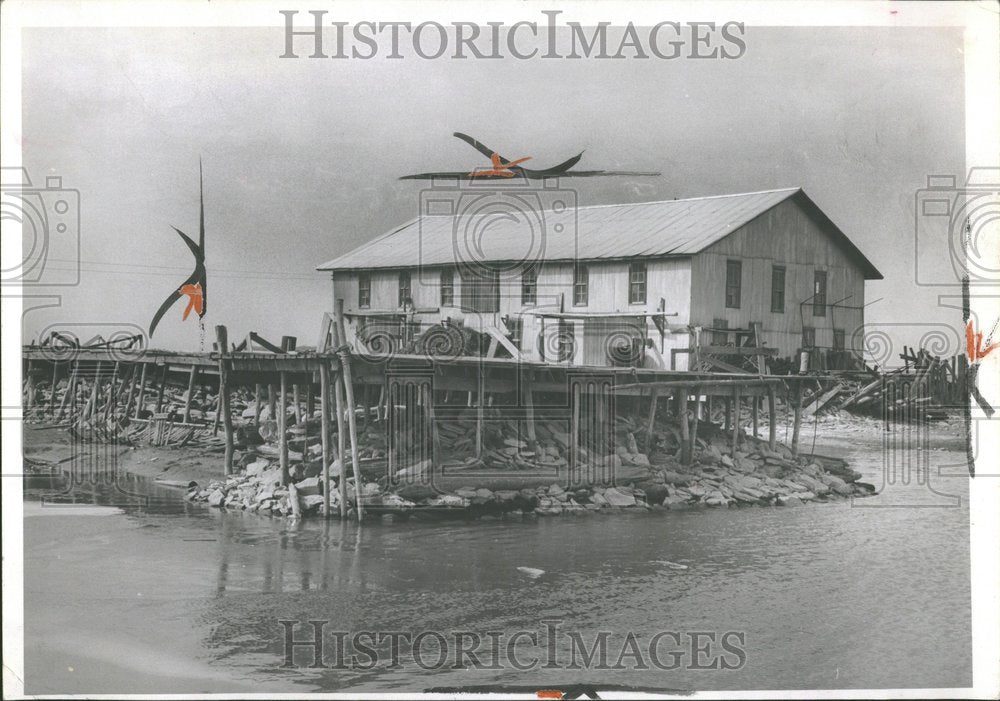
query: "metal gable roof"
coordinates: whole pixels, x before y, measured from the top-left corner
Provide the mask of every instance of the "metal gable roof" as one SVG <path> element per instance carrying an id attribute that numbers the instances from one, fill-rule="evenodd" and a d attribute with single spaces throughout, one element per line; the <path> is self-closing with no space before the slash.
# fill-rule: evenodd
<path id="1" fill-rule="evenodd" d="M 317 270 L 377 269 L 460 264 L 464 262 L 500 262 L 525 260 L 528 248 L 532 260 L 558 261 L 615 259 L 641 257 L 690 256 L 705 249 L 778 204 L 802 191 L 798 187 L 769 191 L 641 203 L 559 208 L 558 203 L 532 207 L 531 195 L 536 191 L 510 194 L 514 201 L 525 196 L 511 207 L 484 207 L 486 213 L 466 215 L 461 212 L 475 211 L 475 193 L 470 194 L 471 202 L 456 215 L 425 215 L 319 266 Z M 867 273 L 880 274 L 835 226 L 838 242 L 860 258 Z"/>

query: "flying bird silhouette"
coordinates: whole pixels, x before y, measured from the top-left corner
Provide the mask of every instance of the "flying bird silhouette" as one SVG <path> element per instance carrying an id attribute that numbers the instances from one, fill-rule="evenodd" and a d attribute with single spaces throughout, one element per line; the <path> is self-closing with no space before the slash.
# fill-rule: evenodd
<path id="1" fill-rule="evenodd" d="M 152 319 L 149 330 L 149 336 L 152 336 L 158 324 L 168 309 L 184 295 L 189 297 L 188 304 L 183 314 L 182 320 L 186 320 L 193 309 L 201 319 L 207 311 L 207 274 L 205 264 L 205 232 L 202 163 L 199 159 L 199 189 L 200 203 L 199 226 L 199 238 L 197 243 L 176 227 L 172 227 L 182 239 L 194 256 L 195 260 L 194 272 L 176 289 L 167 297 Z"/>
<path id="2" fill-rule="evenodd" d="M 531 157 L 512 160 L 507 159 L 475 138 L 456 131 L 453 136 L 465 142 L 491 160 L 492 167 L 488 169 L 480 169 L 469 172 L 429 172 L 402 176 L 398 179 L 428 179 L 439 178 L 462 179 L 498 179 L 518 176 L 528 179 L 541 179 L 555 177 L 635 176 L 660 176 L 659 172 L 610 171 L 601 170 L 570 171 L 582 158 L 583 152 L 556 165 L 546 169 L 531 169 L 518 165 Z"/>

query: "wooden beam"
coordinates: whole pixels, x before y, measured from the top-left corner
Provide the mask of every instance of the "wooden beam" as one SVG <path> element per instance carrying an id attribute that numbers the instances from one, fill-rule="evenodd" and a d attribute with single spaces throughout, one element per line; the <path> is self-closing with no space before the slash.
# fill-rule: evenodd
<path id="1" fill-rule="evenodd" d="M 281 477 L 281 485 L 288 485 L 290 481 L 289 464 L 288 466 L 289 455 L 287 439 L 287 376 L 285 372 L 280 372 L 280 379 L 277 418 L 277 427 L 279 442 L 279 462 Z"/>
<path id="2" fill-rule="evenodd" d="M 687 417 L 688 398 L 687 389 L 679 390 L 677 401 L 677 407 L 678 417 L 681 439 L 681 462 L 686 465 L 690 464 L 692 451 L 690 429 Z"/>
<path id="3" fill-rule="evenodd" d="M 767 395 L 768 405 L 769 437 L 769 449 L 773 452 L 776 448 L 777 420 L 775 390 L 773 387 L 768 387 L 768 391 Z"/>
<path id="4" fill-rule="evenodd" d="M 217 418 L 221 412 L 223 426 L 225 434 L 225 475 L 233 474 L 234 469 L 234 431 L 231 412 L 229 389 L 227 381 L 227 365 L 226 360 L 228 344 L 227 328 L 223 325 L 216 325 L 216 333 L 219 350 L 219 393 L 217 405 Z"/>
<path id="5" fill-rule="evenodd" d="M 141 370 L 141 377 L 138 391 L 138 395 L 135 408 L 134 418 L 138 418 L 142 410 L 143 404 L 145 397 L 148 364 L 143 363 Z"/>
<path id="6" fill-rule="evenodd" d="M 791 449 L 794 456 L 798 456 L 798 447 L 801 424 L 801 416 L 802 382 L 795 383 L 793 405 L 793 427 L 792 444 Z"/>
<path id="7" fill-rule="evenodd" d="M 361 481 L 354 396 L 352 379 L 350 354 L 346 347 L 346 328 L 343 311 L 343 299 L 338 299 L 335 303 L 335 319 L 338 332 L 338 354 L 340 358 L 342 370 L 342 383 L 344 387 L 348 412 L 348 426 L 350 434 L 353 471 L 355 480 L 357 514 L 359 522 L 363 516 L 362 489 L 363 485 Z"/>
<path id="8" fill-rule="evenodd" d="M 650 401 L 645 432 L 646 440 L 645 448 L 648 454 L 651 448 L 657 408 L 659 388 L 654 386 L 651 392 Z"/>
<path id="9" fill-rule="evenodd" d="M 321 440 L 323 465 L 322 476 L 324 491 L 324 515 L 329 519 L 331 506 L 330 499 L 330 478 L 329 469 L 331 461 L 331 439 L 330 400 L 330 369 L 328 363 L 324 362 L 320 365 Z"/>
<path id="10" fill-rule="evenodd" d="M 183 416 L 183 423 L 190 423 L 190 413 L 193 397 L 196 379 L 198 370 L 198 366 L 192 364 L 190 368 L 189 375 L 187 394 L 184 407 Z"/>

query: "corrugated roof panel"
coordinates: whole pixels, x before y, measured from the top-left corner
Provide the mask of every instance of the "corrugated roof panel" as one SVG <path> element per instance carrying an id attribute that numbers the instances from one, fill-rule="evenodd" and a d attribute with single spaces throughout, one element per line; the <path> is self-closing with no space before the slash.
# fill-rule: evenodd
<path id="1" fill-rule="evenodd" d="M 532 225 L 528 225 L 523 212 L 519 216 L 497 216 L 497 210 L 472 216 L 426 216 L 419 218 L 320 266 L 319 270 L 411 267 L 417 265 L 454 265 L 466 259 L 481 262 L 523 260 L 529 249 L 534 252 L 544 243 L 544 260 L 603 259 L 648 256 L 684 256 L 693 255 L 725 237 L 744 224 L 798 192 L 799 187 L 770 191 L 657 202 L 592 206 L 575 208 L 575 225 L 572 210 L 533 212 Z"/>

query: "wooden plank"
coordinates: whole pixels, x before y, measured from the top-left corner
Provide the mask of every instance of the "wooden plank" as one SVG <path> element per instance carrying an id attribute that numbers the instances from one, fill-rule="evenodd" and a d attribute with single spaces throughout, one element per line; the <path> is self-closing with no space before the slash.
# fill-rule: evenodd
<path id="1" fill-rule="evenodd" d="M 219 394 L 217 406 L 217 416 L 221 413 L 225 437 L 225 475 L 233 474 L 234 469 L 234 430 L 232 420 L 229 389 L 227 382 L 226 353 L 228 346 L 228 336 L 226 327 L 222 325 L 216 325 L 216 333 L 219 350 Z"/>
<path id="2" fill-rule="evenodd" d="M 732 346 L 724 346 L 710 345 L 698 347 L 698 351 L 703 354 L 716 355 L 760 356 L 778 356 L 778 348 L 768 347 Z"/>

